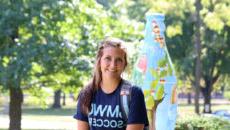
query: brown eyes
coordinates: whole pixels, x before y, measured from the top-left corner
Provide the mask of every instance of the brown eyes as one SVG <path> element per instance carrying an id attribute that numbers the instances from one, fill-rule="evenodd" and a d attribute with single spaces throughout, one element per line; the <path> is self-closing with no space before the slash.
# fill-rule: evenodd
<path id="1" fill-rule="evenodd" d="M 116 61 L 114 62 L 118 64 L 123 63 L 123 59 L 121 58 L 115 58 L 114 60 Z M 112 58 L 108 56 L 103 59 L 107 62 L 111 62 L 112 60 Z"/>
<path id="2" fill-rule="evenodd" d="M 107 61 L 111 61 L 111 57 L 105 57 L 106 62 Z"/>
<path id="3" fill-rule="evenodd" d="M 116 60 L 117 63 L 122 63 L 124 61 L 120 58 L 119 58 L 117 59 Z"/>

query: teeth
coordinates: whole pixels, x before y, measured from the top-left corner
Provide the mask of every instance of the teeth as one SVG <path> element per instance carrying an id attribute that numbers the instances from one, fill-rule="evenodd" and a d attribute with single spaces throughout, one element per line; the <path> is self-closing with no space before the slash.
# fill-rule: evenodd
<path id="1" fill-rule="evenodd" d="M 111 72 L 116 72 L 116 70 L 108 70 Z"/>
<path id="2" fill-rule="evenodd" d="M 112 70 L 106 69 L 106 71 L 114 73 L 115 72 L 117 72 L 117 70 Z"/>

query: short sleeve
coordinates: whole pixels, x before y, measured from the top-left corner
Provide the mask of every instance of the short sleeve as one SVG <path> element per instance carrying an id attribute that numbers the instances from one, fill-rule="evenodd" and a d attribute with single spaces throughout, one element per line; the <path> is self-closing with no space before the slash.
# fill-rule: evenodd
<path id="1" fill-rule="evenodd" d="M 131 100 L 129 110 L 128 120 L 127 124 L 145 124 L 146 127 L 148 124 L 148 120 L 146 108 L 145 104 L 144 95 L 142 91 L 139 87 L 132 87 L 131 96 Z"/>
<path id="2" fill-rule="evenodd" d="M 81 96 L 79 96 L 77 104 L 77 108 L 76 112 L 73 117 L 74 118 L 78 120 L 79 120 L 83 121 L 88 122 L 88 116 L 82 113 L 80 104 L 81 100 Z"/>

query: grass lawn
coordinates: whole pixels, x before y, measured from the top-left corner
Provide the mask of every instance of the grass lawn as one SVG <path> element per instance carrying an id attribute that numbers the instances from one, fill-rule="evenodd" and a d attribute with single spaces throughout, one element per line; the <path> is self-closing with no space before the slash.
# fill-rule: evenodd
<path id="1" fill-rule="evenodd" d="M 181 103 L 179 99 L 178 112 L 178 114 L 181 116 L 186 115 L 190 115 L 191 113 L 191 115 L 195 114 L 195 108 L 194 104 L 187 105 L 189 104 L 185 103 L 187 102 L 181 101 Z M 217 110 L 230 110 L 230 101 L 226 100 L 222 100 L 218 99 L 219 100 L 213 99 L 212 102 L 212 104 L 211 108 L 213 112 Z M 204 106 L 203 108 L 203 104 L 200 100 L 200 111 L 201 115 L 203 111 Z"/>
<path id="2" fill-rule="evenodd" d="M 21 120 L 22 125 L 21 126 L 23 130 L 43 130 L 71 130 L 76 127 L 75 126 L 76 122 L 75 121 L 72 117 L 73 116 L 60 116 L 36 115 L 23 115 L 22 118 L 22 122 Z M 0 129 L 6 129 L 8 128 L 9 120 L 8 116 L 2 116 L 0 115 L 1 116 L 0 119 L 1 124 L 0 125 Z"/>
<path id="3" fill-rule="evenodd" d="M 74 108 L 53 109 L 32 108 L 23 108 L 22 121 L 22 130 L 71 130 L 76 127 L 75 126 L 76 122 L 75 119 L 73 119 L 72 115 L 74 114 L 75 110 Z M 9 119 L 8 115 L 4 114 L 0 114 L 0 130 L 4 129 L 3 130 L 8 128 L 9 120 Z"/>
<path id="4" fill-rule="evenodd" d="M 67 108 L 65 107 L 61 109 L 54 109 L 50 108 L 46 109 L 38 108 L 23 108 L 23 115 L 33 115 L 48 116 L 72 116 L 73 114 L 76 110 L 75 108 Z"/>
<path id="5" fill-rule="evenodd" d="M 51 130 L 49 129 L 21 129 L 24 130 Z M 0 130 L 9 130 L 7 129 L 1 129 L 0 127 Z"/>
<path id="6" fill-rule="evenodd" d="M 21 124 L 22 130 L 72 130 L 75 128 L 76 124 L 75 118 L 74 120 L 73 117 L 72 117 L 76 110 L 75 105 L 76 107 L 76 102 L 72 101 L 71 102 L 67 102 L 67 106 L 65 106 L 61 109 L 42 108 L 37 105 L 30 105 L 25 103 L 22 107 L 22 119 Z M 0 130 L 7 130 L 9 126 L 9 118 L 7 114 L 2 114 L 3 108 L 1 104 L 0 109 Z"/>
<path id="7" fill-rule="evenodd" d="M 74 129 L 76 125 L 76 121 L 72 117 L 75 112 L 75 109 L 76 103 L 72 102 L 67 104 L 72 104 L 60 109 L 46 109 L 38 108 L 38 106 L 34 107 L 29 106 L 25 105 L 23 106 L 22 123 L 22 130 L 74 130 Z M 194 105 L 188 105 L 184 102 L 180 102 L 180 100 L 179 99 L 178 112 L 178 118 L 179 118 L 184 115 L 194 115 Z M 7 130 L 9 122 L 9 118 L 8 115 L 4 114 L 1 113 L 2 109 L 0 106 L 0 130 Z M 219 101 L 214 101 L 212 107 L 213 111 L 217 110 L 224 109 L 230 110 L 230 102 L 226 103 L 218 104 Z M 200 111 L 202 114 L 203 109 L 203 105 L 200 105 Z"/>

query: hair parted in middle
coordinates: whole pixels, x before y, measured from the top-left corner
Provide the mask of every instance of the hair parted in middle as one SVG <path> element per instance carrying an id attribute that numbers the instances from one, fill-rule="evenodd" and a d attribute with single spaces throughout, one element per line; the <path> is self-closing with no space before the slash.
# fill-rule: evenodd
<path id="1" fill-rule="evenodd" d="M 101 58 L 103 55 L 103 51 L 105 48 L 112 47 L 121 49 L 124 53 L 125 64 L 125 68 L 126 68 L 128 64 L 127 59 L 127 54 L 126 49 L 124 46 L 125 42 L 123 40 L 116 38 L 111 37 L 104 38 L 106 39 L 102 41 L 97 52 L 96 58 L 93 75 L 92 81 L 87 85 L 85 87 L 80 93 L 81 101 L 80 103 L 82 112 L 87 115 L 89 112 L 91 108 L 91 100 L 94 95 L 95 91 L 99 88 L 102 81 L 102 75 L 101 68 L 100 64 Z"/>

